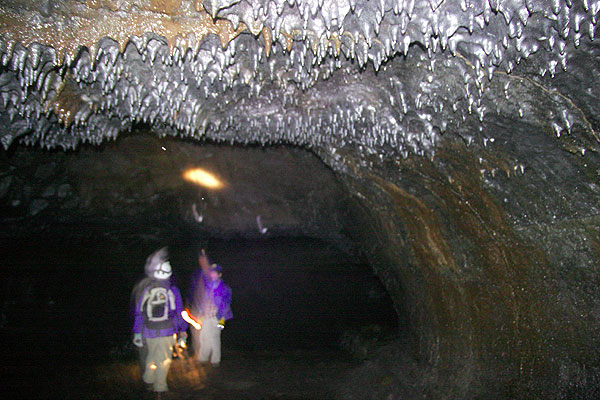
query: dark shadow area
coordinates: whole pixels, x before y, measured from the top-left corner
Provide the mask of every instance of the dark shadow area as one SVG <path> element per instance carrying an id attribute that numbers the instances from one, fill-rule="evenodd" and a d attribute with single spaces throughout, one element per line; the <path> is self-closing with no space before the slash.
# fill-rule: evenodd
<path id="1" fill-rule="evenodd" d="M 172 363 L 168 384 L 175 398 L 238 399 L 337 398 L 355 369 L 387 353 L 392 346 L 409 355 L 405 338 L 410 328 L 401 299 L 394 302 L 373 270 L 381 271 L 380 261 L 365 259 L 362 244 L 356 242 L 362 224 L 351 219 L 353 208 L 350 195 L 333 172 L 313 154 L 297 147 L 279 146 L 265 148 L 195 144 L 170 138 L 156 138 L 143 133 L 128 135 L 98 148 L 81 146 L 76 152 L 49 152 L 17 146 L 0 161 L 0 209 L 4 210 L 0 250 L 3 254 L 0 333 L 2 363 L 0 371 L 9 383 L 3 390 L 14 398 L 107 398 L 130 399 L 151 398 L 141 381 L 136 347 L 131 343 L 130 290 L 142 276 L 146 257 L 159 247 L 169 246 L 175 281 L 185 299 L 189 294 L 190 278 L 198 267 L 198 251 L 204 247 L 213 261 L 223 265 L 225 282 L 233 288 L 233 318 L 222 333 L 223 359 L 218 373 L 193 362 L 191 347 Z M 181 178 L 184 170 L 201 166 L 226 182 L 223 190 L 209 190 Z M 378 374 L 371 375 L 377 382 L 364 385 L 367 393 L 381 380 Z"/>
<path id="2" fill-rule="evenodd" d="M 305 393 L 300 398 L 309 398 L 314 395 L 326 396 L 337 375 L 347 371 L 365 356 L 361 347 L 390 340 L 399 334 L 398 319 L 391 300 L 380 282 L 367 264 L 351 257 L 331 244 L 319 240 L 306 238 L 273 238 L 261 240 L 220 240 L 170 239 L 170 243 L 114 238 L 100 235 L 93 240 L 41 235 L 17 242 L 4 244 L 1 251 L 4 256 L 2 267 L 3 281 L 0 337 L 3 361 L 0 372 L 8 384 L 4 389 L 16 398 L 144 398 L 145 394 L 140 382 L 135 350 L 131 343 L 129 308 L 130 291 L 136 280 L 141 277 L 146 256 L 160 245 L 169 244 L 175 279 L 185 296 L 191 274 L 197 266 L 196 257 L 199 248 L 205 247 L 213 260 L 223 265 L 225 281 L 232 287 L 234 319 L 229 322 L 223 334 L 223 378 L 208 379 L 212 372 L 199 369 L 187 355 L 174 363 L 169 378 L 173 390 L 183 398 L 204 392 L 214 399 L 246 392 L 264 398 L 288 398 L 289 393 Z"/>
<path id="3" fill-rule="evenodd" d="M 236 347 L 247 349 L 273 349 L 337 347 L 342 336 L 352 330 L 359 330 L 364 327 L 374 327 L 382 333 L 398 331 L 398 323 L 392 300 L 379 280 L 368 265 L 343 253 L 333 245 L 319 240 L 302 238 L 279 238 L 260 240 L 209 240 L 206 247 L 213 259 L 224 266 L 224 279 L 232 288 L 234 295 L 233 311 L 235 315 L 223 338 Z M 195 253 L 187 254 L 189 250 L 198 247 L 190 245 L 183 248 L 172 246 L 174 251 L 188 257 L 184 269 L 195 263 Z"/>

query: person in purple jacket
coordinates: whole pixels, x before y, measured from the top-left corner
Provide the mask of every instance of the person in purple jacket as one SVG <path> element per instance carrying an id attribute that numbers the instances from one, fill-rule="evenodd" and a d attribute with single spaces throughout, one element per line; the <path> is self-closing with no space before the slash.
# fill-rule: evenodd
<path id="1" fill-rule="evenodd" d="M 221 332 L 224 328 L 225 322 L 233 317 L 231 309 L 232 292 L 230 287 L 222 281 L 222 267 L 217 264 L 211 264 L 203 249 L 199 257 L 200 271 L 192 278 L 191 311 L 193 316 L 201 327 L 200 329 L 192 329 L 193 344 L 197 354 L 198 362 L 205 363 L 210 362 L 213 367 L 219 366 L 221 359 Z"/>
<path id="2" fill-rule="evenodd" d="M 188 324 L 182 319 L 183 304 L 179 289 L 171 282 L 172 268 L 169 262 L 167 248 L 163 247 L 150 255 L 146 260 L 145 269 L 146 277 L 139 281 L 135 286 L 132 293 L 132 299 L 135 306 L 133 313 L 134 318 L 133 327 L 134 338 L 133 343 L 141 349 L 140 353 L 142 358 L 141 363 L 143 367 L 143 379 L 145 383 L 152 386 L 152 390 L 158 393 L 169 391 L 166 380 L 172 357 L 172 351 L 177 335 L 184 339 L 188 337 L 186 332 Z"/>

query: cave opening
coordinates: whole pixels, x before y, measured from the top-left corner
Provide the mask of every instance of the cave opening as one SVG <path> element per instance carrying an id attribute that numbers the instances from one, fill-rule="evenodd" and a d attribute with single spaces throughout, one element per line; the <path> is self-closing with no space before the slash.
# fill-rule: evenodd
<path id="1" fill-rule="evenodd" d="M 92 364 L 99 368 L 114 368 L 108 375 L 134 374 L 134 349 L 131 343 L 130 290 L 142 275 L 146 255 L 162 246 L 169 246 L 175 281 L 187 302 L 190 276 L 198 268 L 197 255 L 201 247 L 224 267 L 224 280 L 233 288 L 233 318 L 222 335 L 224 366 L 267 356 L 272 369 L 274 364 L 299 362 L 306 368 L 329 368 L 337 362 L 328 378 L 369 358 L 371 352 L 398 338 L 409 324 L 401 304 L 395 303 L 351 232 L 361 229 L 351 217 L 350 201 L 332 172 L 310 152 L 285 146 L 263 148 L 194 143 L 134 133 L 97 148 L 85 147 L 74 152 L 48 152 L 40 149 L 18 148 L 5 155 L 2 168 L 4 180 L 10 176 L 1 204 L 11 218 L 4 218 L 5 234 L 13 239 L 4 241 L 2 316 L 2 337 L 15 345 L 5 348 L 7 374 L 21 381 L 44 374 L 44 382 L 60 389 L 68 383 L 47 368 L 52 363 L 68 369 L 99 391 L 104 390 L 72 370 Z M 222 193 L 201 188 L 181 179 L 182 171 L 198 164 L 215 172 L 228 186 Z M 189 390 L 199 389 L 188 378 L 174 384 Z M 135 397 L 137 392 L 124 391 L 121 395 Z"/>

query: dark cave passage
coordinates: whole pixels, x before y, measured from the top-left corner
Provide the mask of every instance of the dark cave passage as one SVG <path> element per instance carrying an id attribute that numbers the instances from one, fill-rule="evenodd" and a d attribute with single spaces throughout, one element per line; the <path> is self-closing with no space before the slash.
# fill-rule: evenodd
<path id="1" fill-rule="evenodd" d="M 174 278 L 185 297 L 188 289 L 190 276 L 197 266 L 196 256 L 199 246 L 205 247 L 224 268 L 224 280 L 232 287 L 234 319 L 228 323 L 223 335 L 223 368 L 228 375 L 248 380 L 249 371 L 237 366 L 266 368 L 261 377 L 267 377 L 274 364 L 290 368 L 297 362 L 304 368 L 317 370 L 333 362 L 365 359 L 370 346 L 379 346 L 398 337 L 400 330 L 398 316 L 391 299 L 370 266 L 340 250 L 333 244 L 307 237 L 280 237 L 248 240 L 243 238 L 198 240 L 187 238 L 179 239 L 171 237 L 169 241 Z M 160 240 L 147 242 L 108 238 L 92 240 L 39 235 L 24 241 L 4 244 L 2 312 L 3 375 L 9 377 L 15 386 L 7 388 L 19 398 L 76 397 L 104 393 L 111 397 L 108 388 L 119 379 L 117 375 L 135 375 L 135 352 L 131 342 L 131 323 L 128 310 L 131 287 L 139 277 L 147 253 L 164 243 Z M 170 379 L 184 397 L 199 389 L 201 380 L 187 377 L 190 368 L 176 363 Z M 138 381 L 132 376 L 114 397 L 136 398 Z M 283 393 L 289 390 L 290 375 L 282 374 L 280 382 L 261 389 L 266 396 L 277 388 Z M 110 368 L 103 383 L 88 375 L 98 368 Z M 234 392 L 214 388 L 214 399 Z M 304 382 L 305 393 L 323 393 Z"/>
<path id="2" fill-rule="evenodd" d="M 381 265 L 372 265 L 357 233 L 363 230 L 362 222 L 351 217 L 354 204 L 331 170 L 310 152 L 285 145 L 266 148 L 195 144 L 171 139 L 156 139 L 138 132 L 96 149 L 86 147 L 67 153 L 14 148 L 3 156 L 3 170 L 11 180 L 1 203 L 7 217 L 3 244 L 2 330 L 4 364 L 2 371 L 16 382 L 10 390 L 25 397 L 40 397 L 44 386 L 53 387 L 50 397 L 76 398 L 81 393 L 129 398 L 138 398 L 140 381 L 136 351 L 131 342 L 130 291 L 141 276 L 147 255 L 159 248 L 168 245 L 176 283 L 188 305 L 190 278 L 198 266 L 197 255 L 201 247 L 224 268 L 224 281 L 233 288 L 233 317 L 223 333 L 223 369 L 231 379 L 254 382 L 254 398 L 280 398 L 276 393 L 293 393 L 294 369 L 305 370 L 301 398 L 332 397 L 349 372 L 385 346 L 405 339 L 411 330 L 402 297 L 394 298 L 376 272 Z M 175 391 L 185 396 L 203 389 L 216 399 L 235 394 L 238 389 L 219 386 L 230 379 L 209 380 L 190 364 L 191 348 L 170 375 Z M 183 181 L 181 173 L 198 165 L 213 172 L 226 184 L 222 190 L 208 190 Z M 121 389 L 116 396 L 109 391 L 116 381 Z M 101 371 L 106 383 L 98 380 L 91 371 Z M 279 370 L 289 370 L 280 380 Z"/>
<path id="3" fill-rule="evenodd" d="M 227 334 L 223 339 L 238 347 L 250 349 L 273 349 L 339 347 L 341 338 L 345 333 L 362 328 L 376 326 L 388 334 L 398 334 L 398 318 L 392 300 L 386 290 L 369 265 L 342 252 L 333 245 L 317 239 L 299 237 L 293 238 L 281 238 L 246 240 L 208 240 L 207 249 L 215 260 L 224 266 L 224 278 L 234 291 L 234 318 L 228 326 Z M 189 250 L 198 246 L 188 246 L 189 265 L 194 263 L 193 253 L 189 255 Z"/>

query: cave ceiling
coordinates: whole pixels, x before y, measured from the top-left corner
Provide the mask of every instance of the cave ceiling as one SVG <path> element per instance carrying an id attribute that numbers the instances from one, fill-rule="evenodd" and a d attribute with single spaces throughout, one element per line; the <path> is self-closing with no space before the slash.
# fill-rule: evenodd
<path id="1" fill-rule="evenodd" d="M 564 142 L 563 147 L 582 156 L 589 151 L 597 151 L 599 134 L 600 49 L 596 40 L 599 0 L 381 0 L 377 1 L 269 0 L 128 0 L 48 1 L 8 0 L 0 8 L 0 123 L 4 126 L 0 139 L 5 149 L 15 142 L 50 147 L 72 148 L 83 142 L 97 144 L 143 124 L 162 136 L 176 135 L 193 139 L 245 144 L 289 143 L 324 153 L 333 167 L 347 148 L 371 157 L 435 156 L 436 148 L 444 141 L 453 140 L 484 147 L 511 130 L 511 140 L 519 141 L 519 126 L 535 127 Z"/>

